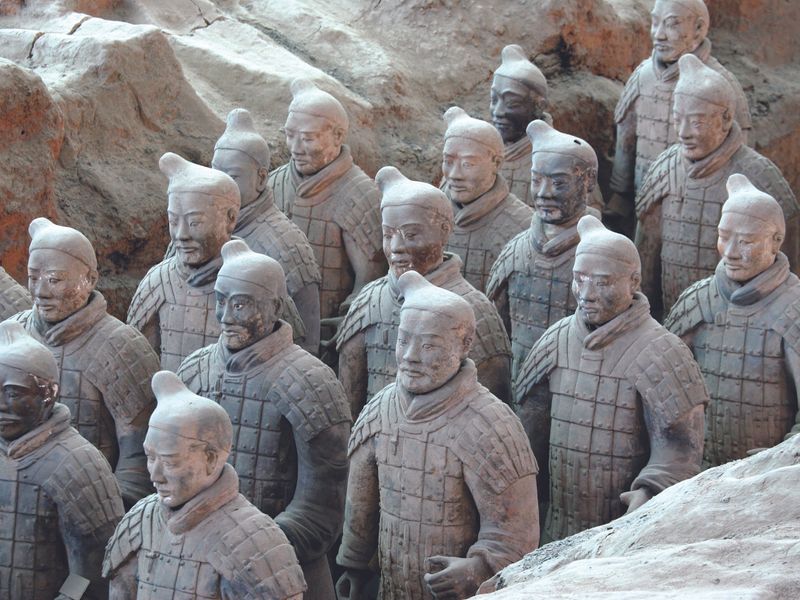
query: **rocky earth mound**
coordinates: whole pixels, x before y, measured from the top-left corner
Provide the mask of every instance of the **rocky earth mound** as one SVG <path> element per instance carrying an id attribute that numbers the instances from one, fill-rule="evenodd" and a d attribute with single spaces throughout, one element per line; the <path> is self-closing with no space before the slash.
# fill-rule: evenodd
<path id="1" fill-rule="evenodd" d="M 488 117 L 488 88 L 503 45 L 520 43 L 550 79 L 555 126 L 585 138 L 599 151 L 601 185 L 606 185 L 614 134 L 612 112 L 626 77 L 649 51 L 649 0 L 520 0 L 513 2 L 419 0 L 326 2 L 313 0 L 1 0 L 0 7 L 0 76 L 5 84 L 0 129 L 0 192 L 2 196 L 0 254 L 7 269 L 20 280 L 24 274 L 27 221 L 42 213 L 83 230 L 95 243 L 101 266 L 101 285 L 117 315 L 124 314 L 130 295 L 145 270 L 159 259 L 166 244 L 165 180 L 156 167 L 161 153 L 171 151 L 207 164 L 227 111 L 240 106 L 250 109 L 273 150 L 273 167 L 289 158 L 280 133 L 290 96 L 287 85 L 296 76 L 309 77 L 343 101 L 351 115 L 350 141 L 356 161 L 371 174 L 385 164 L 393 164 L 414 178 L 438 180 L 444 110 L 456 103 L 476 116 Z M 715 54 L 741 79 L 754 111 L 755 145 L 779 164 L 797 192 L 800 181 L 799 41 L 787 24 L 800 21 L 800 3 L 781 0 L 711 0 Z"/>
<path id="2" fill-rule="evenodd" d="M 698 599 L 740 600 L 749 599 L 793 600 L 800 597 L 800 506 L 796 500 L 800 491 L 800 435 L 780 445 L 749 458 L 709 470 L 667 489 L 638 510 L 607 525 L 595 528 L 543 547 L 503 571 L 492 580 L 500 590 L 480 598 L 495 600 L 549 598 L 564 600 L 637 599 L 644 598 L 661 600 Z"/>

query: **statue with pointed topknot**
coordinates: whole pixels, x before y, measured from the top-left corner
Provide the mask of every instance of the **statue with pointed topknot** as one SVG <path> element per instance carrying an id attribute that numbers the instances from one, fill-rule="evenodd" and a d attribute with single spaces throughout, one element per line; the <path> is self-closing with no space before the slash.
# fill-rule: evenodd
<path id="1" fill-rule="evenodd" d="M 800 431 L 797 391 L 800 387 L 800 279 L 789 271 L 788 258 L 779 250 L 786 234 L 783 211 L 774 198 L 756 188 L 743 174 L 732 174 L 727 181 L 728 198 L 723 205 L 718 230 L 717 248 L 721 258 L 714 275 L 695 283 L 683 292 L 665 321 L 665 327 L 681 337 L 693 352 L 705 379 L 711 399 L 706 417 L 705 464 L 714 466 L 745 457 L 754 450 L 771 447 Z"/>
<path id="2" fill-rule="evenodd" d="M 306 237 L 275 205 L 271 188 L 267 184 L 271 154 L 266 140 L 256 131 L 249 111 L 238 107 L 228 114 L 225 132 L 216 142 L 211 167 L 229 175 L 236 183 L 240 191 L 241 207 L 232 236 L 243 239 L 251 250 L 268 256 L 278 261 L 286 275 L 288 293 L 292 298 L 305 327 L 305 337 L 297 341 L 310 352 L 317 353 L 319 342 L 319 289 L 321 277 L 313 251 Z M 170 258 L 175 252 L 172 242 L 164 258 Z"/>
<path id="3" fill-rule="evenodd" d="M 30 308 L 32 304 L 32 299 L 28 291 L 13 278 L 0 266 L 0 321 L 4 320 L 19 312 Z"/>
<path id="4" fill-rule="evenodd" d="M 337 340 L 339 355 L 339 377 L 350 400 L 352 413 L 355 419 L 368 400 L 393 381 L 396 374 L 395 349 L 402 297 L 397 281 L 402 274 L 411 270 L 418 272 L 433 284 L 448 290 L 465 299 L 472 307 L 477 318 L 477 332 L 469 357 L 475 362 L 479 381 L 498 397 L 507 402 L 510 395 L 510 348 L 508 338 L 497 311 L 485 295 L 469 284 L 461 274 L 462 264 L 459 256 L 443 251 L 453 227 L 453 205 L 442 191 L 428 184 L 407 179 L 395 167 L 383 167 L 375 177 L 382 194 L 381 205 L 384 251 L 390 266 L 387 275 L 367 285 L 353 302 L 340 328 Z"/>
<path id="5" fill-rule="evenodd" d="M 510 335 L 512 352 L 512 382 L 516 376 L 527 354 L 545 330 L 557 321 L 572 314 L 577 305 L 571 290 L 573 265 L 578 241 L 577 222 L 586 214 L 600 215 L 587 205 L 597 182 L 598 161 L 594 150 L 583 140 L 556 130 L 543 121 L 537 120 L 527 126 L 532 149 L 531 186 L 535 211 L 527 228 L 508 242 L 491 269 L 486 292 L 497 308 Z"/>
<path id="6" fill-rule="evenodd" d="M 149 384 L 150 377 L 158 370 L 158 357 L 140 332 L 108 314 L 106 300 L 95 288 L 98 278 L 96 255 L 91 242 L 77 230 L 55 224 L 42 217 L 33 220 L 29 227 L 31 242 L 29 248 L 28 271 L 29 289 L 34 299 L 34 307 L 11 317 L 22 324 L 30 335 L 43 344 L 52 352 L 59 366 L 60 402 L 69 408 L 75 428 L 91 443 L 100 450 L 114 470 L 127 506 L 131 506 L 151 490 L 141 446 L 147 423 L 155 403 Z"/>
<path id="7" fill-rule="evenodd" d="M 672 118 L 673 97 L 679 74 L 679 60 L 681 56 L 691 55 L 725 79 L 731 87 L 731 118 L 736 120 L 742 132 L 742 143 L 746 142 L 746 135 L 752 126 L 748 103 L 738 79 L 711 56 L 711 43 L 707 37 L 710 22 L 708 10 L 703 0 L 656 0 L 651 16 L 652 55 L 641 63 L 628 79 L 615 111 L 616 133 L 617 139 L 610 184 L 612 195 L 608 203 L 607 213 L 610 219 L 615 219 L 628 236 L 632 234 L 635 221 L 634 198 L 640 191 L 649 167 L 663 151 L 679 140 L 679 132 Z"/>
<path id="8" fill-rule="evenodd" d="M 349 303 L 365 284 L 381 276 L 385 268 L 381 250 L 380 195 L 374 182 L 353 161 L 349 147 L 344 142 L 350 121 L 341 103 L 306 79 L 295 79 L 291 85 L 292 100 L 284 128 L 287 145 L 291 153 L 290 162 L 271 173 L 269 180 L 277 206 L 308 236 L 323 277 L 320 298 L 320 312 L 322 319 L 333 319 L 323 323 L 322 339 L 330 342 L 335 336 L 334 319 L 346 313 Z"/>
<path id="9" fill-rule="evenodd" d="M 441 187 L 453 204 L 454 224 L 446 249 L 462 258 L 465 279 L 477 289 L 484 292 L 490 269 L 506 242 L 525 228 L 533 211 L 509 191 L 508 185 L 498 169 L 503 159 L 503 141 L 496 129 L 486 122 L 472 118 L 460 107 L 452 107 L 443 114 L 448 125 L 444 138 L 442 169 L 444 179 Z"/>
<path id="10" fill-rule="evenodd" d="M 346 571 L 336 586 L 340 599 L 361 600 L 366 597 L 364 584 L 370 575 L 369 568 L 376 550 L 380 576 L 380 597 L 384 600 L 465 598 L 473 596 L 482 582 L 539 545 L 536 481 L 537 467 L 522 426 L 512 411 L 478 382 L 475 365 L 467 356 L 476 332 L 475 316 L 469 303 L 456 294 L 435 286 L 413 270 L 400 275 L 397 284 L 404 299 L 401 310 L 396 349 L 397 378 L 370 401 L 354 426 L 349 449 L 350 465 L 344 533 L 337 561 Z"/>
<path id="11" fill-rule="evenodd" d="M 287 298 L 286 279 L 279 263 L 267 256 L 252 252 L 242 240 L 231 240 L 222 247 L 223 264 L 215 281 L 216 313 L 222 332 L 217 342 L 195 352 L 182 362 L 178 375 L 192 392 L 219 402 L 233 421 L 233 447 L 228 461 L 237 469 L 242 494 L 264 513 L 274 518 L 294 547 L 309 586 L 306 600 L 335 598 L 327 554 L 341 532 L 348 464 L 346 451 L 351 422 L 347 398 L 332 369 L 292 342 L 292 326 L 278 317 Z"/>
<path id="12" fill-rule="evenodd" d="M 6 321 L 0 325 L 0 432 L 0 554 L 0 597 L 9 600 L 105 600 L 108 596 L 107 584 L 100 579 L 104 543 L 124 513 L 120 492 L 108 463 L 97 449 L 70 426 L 70 409 L 58 402 L 59 374 L 55 358 L 49 350 L 30 336 L 18 322 Z"/>
<path id="13" fill-rule="evenodd" d="M 212 600 L 301 600 L 307 585 L 292 547 L 278 526 L 240 494 L 237 473 L 227 461 L 232 441 L 232 423 L 225 410 L 216 403 L 191 393 L 173 372 L 161 371 L 153 376 L 152 385 L 158 404 L 151 417 L 144 445 L 150 473 L 156 492 L 137 503 L 122 519 L 108 543 L 103 564 L 103 576 L 110 579 L 111 600 L 207 599 Z"/>
<path id="14" fill-rule="evenodd" d="M 549 328 L 531 350 L 520 371 L 515 390 L 518 411 L 540 464 L 549 466 L 539 484 L 549 486 L 549 503 L 543 540 L 557 540 L 610 521 L 642 505 L 665 488 L 700 472 L 703 447 L 703 413 L 709 398 L 700 371 L 685 343 L 651 318 L 647 298 L 638 291 L 641 267 L 637 250 L 627 237 L 608 231 L 595 216 L 586 215 L 578 223 L 579 241 L 573 269 L 573 292 L 579 305 L 574 315 L 562 319 Z"/>
<path id="15" fill-rule="evenodd" d="M 673 98 L 673 118 L 680 141 L 662 153 L 649 170 L 636 201 L 638 223 L 636 241 L 642 257 L 643 275 L 642 290 L 649 298 L 656 317 L 667 313 L 682 291 L 697 281 L 713 274 L 718 262 L 716 249 L 717 229 L 722 206 L 728 196 L 724 185 L 732 173 L 743 173 L 759 189 L 773 196 L 783 208 L 787 231 L 784 252 L 793 268 L 800 264 L 800 208 L 787 182 L 772 162 L 744 144 L 741 128 L 735 119 L 736 93 L 726 78 L 704 64 L 691 53 L 679 59 L 680 75 Z"/>

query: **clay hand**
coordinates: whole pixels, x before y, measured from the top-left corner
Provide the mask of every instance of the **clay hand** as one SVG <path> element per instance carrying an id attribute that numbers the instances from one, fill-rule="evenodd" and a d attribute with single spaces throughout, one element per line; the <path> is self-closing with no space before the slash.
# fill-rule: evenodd
<path id="1" fill-rule="evenodd" d="M 333 330 L 333 333 L 329 339 L 321 340 L 319 345 L 324 349 L 335 348 L 336 344 L 338 329 L 344 319 L 343 315 L 342 316 L 334 317 L 320 319 L 320 329 L 329 328 Z"/>
<path id="2" fill-rule="evenodd" d="M 357 569 L 346 569 L 344 573 L 339 579 L 336 584 L 336 592 L 338 600 L 360 600 L 366 598 L 366 586 L 370 578 L 371 572 Z"/>
<path id="3" fill-rule="evenodd" d="M 483 560 L 478 557 L 467 558 L 440 556 L 433 556 L 426 559 L 425 566 L 427 572 L 424 576 L 424 580 L 435 600 L 458 600 L 473 596 L 482 582 L 492 575 Z"/>
<path id="4" fill-rule="evenodd" d="M 620 499 L 622 503 L 628 506 L 626 514 L 633 512 L 647 502 L 652 496 L 646 488 L 642 487 L 631 491 L 625 492 L 620 495 Z"/>

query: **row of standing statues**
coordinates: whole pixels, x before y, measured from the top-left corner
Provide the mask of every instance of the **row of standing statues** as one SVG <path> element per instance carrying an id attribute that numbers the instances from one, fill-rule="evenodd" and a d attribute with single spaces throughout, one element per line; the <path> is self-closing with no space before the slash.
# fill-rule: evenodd
<path id="1" fill-rule="evenodd" d="M 93 245 L 82 233 L 40 217 L 31 222 L 27 290 L 0 271 L 0 540 L 0 597 L 14 600 L 197 599 L 453 599 L 470 597 L 498 571 L 538 547 L 635 511 L 663 490 L 709 467 L 744 457 L 799 431 L 797 394 L 800 377 L 800 281 L 792 272 L 800 252 L 798 203 L 776 165 L 746 145 L 750 122 L 747 101 L 736 79 L 711 56 L 708 13 L 702 0 L 657 0 L 652 15 L 653 54 L 634 71 L 616 110 L 617 143 L 608 202 L 598 192 L 598 158 L 588 142 L 557 129 L 547 111 L 547 81 L 518 45 L 506 46 L 491 84 L 491 125 L 454 106 L 446 111 L 440 187 L 409 179 L 393 166 L 382 167 L 373 181 L 355 163 L 345 143 L 349 117 L 339 101 L 307 80 L 295 80 L 284 130 L 291 161 L 269 174 L 270 150 L 245 109 L 232 110 L 209 169 L 167 152 L 158 163 L 168 183 L 169 249 L 140 282 L 124 324 L 106 312 Z"/>

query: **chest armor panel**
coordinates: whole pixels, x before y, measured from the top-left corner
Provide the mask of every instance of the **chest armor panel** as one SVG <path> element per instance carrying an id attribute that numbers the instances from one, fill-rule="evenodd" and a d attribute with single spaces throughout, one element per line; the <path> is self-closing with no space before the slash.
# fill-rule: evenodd
<path id="1" fill-rule="evenodd" d="M 652 162 L 668 147 L 678 140 L 672 122 L 672 100 L 677 79 L 666 82 L 659 82 L 652 73 L 652 67 L 648 67 L 642 75 L 640 86 L 640 95 L 636 102 L 636 138 L 635 189 L 638 190 Z"/>
<path id="2" fill-rule="evenodd" d="M 708 178 L 696 180 L 683 176 L 685 182 L 683 191 L 671 190 L 663 202 L 662 215 L 662 289 L 665 310 L 673 305 L 682 291 L 695 282 L 713 274 L 719 259 L 716 247 L 717 239 L 717 227 L 720 218 L 722 205 L 727 196 L 724 188 L 729 169 L 721 169 Z"/>
<path id="3" fill-rule="evenodd" d="M 510 193 L 529 206 L 533 207 L 533 200 L 530 194 L 530 181 L 531 159 L 530 153 L 526 153 L 525 155 L 515 160 L 505 160 L 498 171 L 505 179 L 508 185 Z"/>
<path id="4" fill-rule="evenodd" d="M 499 231 L 490 218 L 485 225 L 475 229 L 461 229 L 456 227 L 451 234 L 446 249 L 448 251 L 456 254 L 462 259 L 464 278 L 478 290 L 483 291 L 491 268 L 506 242 L 519 231 Z"/>
<path id="5" fill-rule="evenodd" d="M 796 395 L 792 388 L 791 379 L 786 369 L 781 335 L 770 329 L 769 323 L 780 316 L 762 312 L 751 314 L 731 305 L 727 312 L 718 314 L 716 324 L 702 327 L 695 336 L 693 350 L 704 377 L 711 400 L 706 415 L 705 462 L 714 466 L 745 457 L 750 449 L 778 445 L 792 426 L 797 409 Z"/>
<path id="6" fill-rule="evenodd" d="M 634 386 L 603 359 L 603 352 L 583 349 L 558 366 L 550 376 L 550 388 L 552 396 L 549 464 L 550 472 L 550 509 L 547 520 L 547 527 L 552 539 L 558 539 L 610 521 L 622 515 L 626 509 L 619 499 L 621 493 L 629 490 L 632 481 L 647 462 L 649 455 L 649 440 L 644 422 L 642 404 Z"/>
<path id="7" fill-rule="evenodd" d="M 464 556 L 477 537 L 479 526 L 477 510 L 464 480 L 462 463 L 450 448 L 457 429 L 445 422 L 446 416 L 440 416 L 438 425 L 427 422 L 422 424 L 400 423 L 391 432 L 380 434 L 376 440 L 376 457 L 380 494 L 379 560 L 381 564 L 381 595 L 382 599 L 432 598 L 423 580 L 426 558 L 433 555 Z"/>
<path id="8" fill-rule="evenodd" d="M 176 372 L 184 358 L 196 350 L 216 342 L 221 332 L 220 327 L 215 315 L 215 306 L 214 283 L 211 282 L 199 287 L 191 287 L 174 272 L 169 275 L 173 300 L 165 303 L 159 308 L 159 318 L 161 345 L 161 368 Z"/>
<path id="9" fill-rule="evenodd" d="M 0 597 L 15 600 L 42 600 L 54 598 L 67 575 L 67 561 L 59 526 L 57 507 L 40 485 L 41 476 L 37 472 L 37 463 L 18 470 L 10 459 L 3 457 L 0 461 Z"/>

